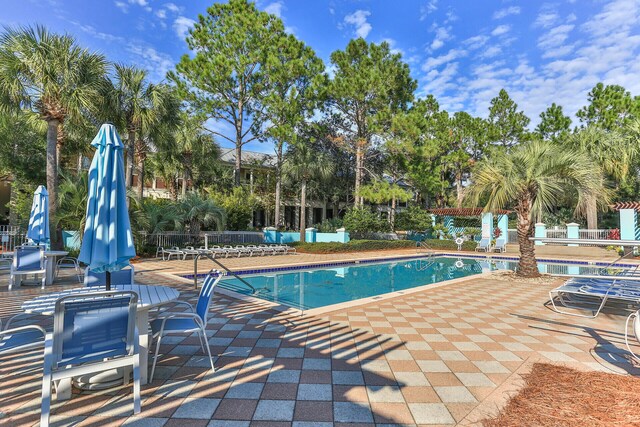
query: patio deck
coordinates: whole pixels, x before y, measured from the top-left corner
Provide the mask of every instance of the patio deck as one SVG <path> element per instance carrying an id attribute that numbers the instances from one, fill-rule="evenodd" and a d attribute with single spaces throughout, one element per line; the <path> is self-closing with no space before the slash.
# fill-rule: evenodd
<path id="1" fill-rule="evenodd" d="M 142 413 L 132 417 L 131 387 L 88 393 L 76 391 L 71 400 L 53 405 L 53 425 L 232 426 L 424 425 L 474 425 L 497 409 L 519 385 L 519 374 L 528 370 L 533 361 L 546 360 L 578 368 L 640 373 L 624 358 L 622 313 L 604 313 L 592 320 L 560 315 L 546 308 L 547 292 L 553 285 L 533 285 L 485 277 L 473 278 L 432 289 L 317 316 L 296 316 L 275 311 L 267 305 L 243 301 L 221 295 L 215 297 L 208 327 L 209 343 L 216 362 L 216 373 L 210 373 L 196 337 L 177 336 L 166 340 L 154 382 L 143 387 Z M 35 426 L 39 418 L 41 352 L 32 352 L 26 357 L 7 356 L 0 358 L 0 425 Z M 137 282 L 172 285 L 181 291 L 181 299 L 194 302 L 198 294 L 189 283 L 180 283 L 170 275 L 177 272 L 192 273 L 192 261 L 147 261 L 137 264 Z M 331 259 L 370 258 L 372 253 L 340 255 L 305 255 L 239 259 L 227 263 L 234 268 L 285 263 L 321 262 Z M 0 280 L 0 317 L 4 319 L 19 311 L 21 302 L 41 292 L 37 288 L 24 288 L 8 292 L 5 275 Z M 407 251 L 392 251 L 385 255 L 407 254 Z"/>

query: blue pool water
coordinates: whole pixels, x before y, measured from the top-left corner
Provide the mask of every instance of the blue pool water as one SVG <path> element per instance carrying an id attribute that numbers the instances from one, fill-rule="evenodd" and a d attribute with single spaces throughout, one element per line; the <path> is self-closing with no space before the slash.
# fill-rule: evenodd
<path id="1" fill-rule="evenodd" d="M 224 288 L 299 309 L 310 309 L 384 294 L 469 276 L 498 269 L 514 270 L 517 264 L 515 261 L 470 259 L 439 256 L 429 258 L 405 259 L 388 262 L 353 264 L 292 271 L 264 272 L 253 275 L 242 274 L 242 277 L 256 289 L 258 293 L 254 293 L 239 280 L 230 276 L 221 281 L 219 285 Z M 600 267 L 594 266 L 559 263 L 539 263 L 540 272 L 563 275 L 596 274 Z"/>

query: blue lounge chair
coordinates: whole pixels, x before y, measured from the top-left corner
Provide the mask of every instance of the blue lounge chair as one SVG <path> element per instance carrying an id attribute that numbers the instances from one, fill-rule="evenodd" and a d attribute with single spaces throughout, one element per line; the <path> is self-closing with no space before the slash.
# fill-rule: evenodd
<path id="1" fill-rule="evenodd" d="M 209 357 L 212 370 L 215 372 L 213 360 L 211 355 L 206 333 L 207 317 L 215 286 L 216 286 L 223 276 L 219 275 L 215 277 L 209 274 L 205 279 L 202 286 L 195 309 L 192 305 L 185 301 L 177 301 L 176 304 L 187 306 L 188 311 L 184 312 L 161 312 L 157 318 L 150 322 L 152 333 L 152 337 L 157 340 L 154 358 L 149 382 L 152 382 L 162 338 L 166 335 L 173 334 L 188 334 L 197 333 L 201 343 L 201 347 L 205 350 Z"/>
<path id="2" fill-rule="evenodd" d="M 475 251 L 479 251 L 488 252 L 491 250 L 491 240 L 488 238 L 482 238 L 475 249 Z"/>
<path id="3" fill-rule="evenodd" d="M 141 409 L 140 398 L 140 376 L 139 339 L 136 324 L 136 309 L 138 297 L 136 293 L 128 291 L 105 291 L 63 297 L 56 301 L 53 333 L 46 336 L 42 389 L 41 427 L 48 427 L 51 401 L 51 390 L 54 382 L 93 373 L 130 366 L 133 370 L 133 380 L 134 413 L 139 413 Z M 130 379 L 125 374 L 125 384 Z"/>
<path id="4" fill-rule="evenodd" d="M 128 265 L 128 266 L 119 271 L 113 272 L 111 274 L 111 285 L 134 285 L 134 275 L 135 273 L 133 265 Z M 85 270 L 84 281 L 84 285 L 87 287 L 98 286 L 102 286 L 106 285 L 106 273 L 94 273 L 88 266 Z"/>
<path id="5" fill-rule="evenodd" d="M 29 325 L 9 328 L 12 318 L 7 322 L 6 329 L 2 331 L 2 323 L 0 320 L 0 354 L 5 355 L 3 354 L 15 353 L 34 349 L 43 345 L 45 341 L 46 332 L 42 327 L 35 325 Z"/>
<path id="6" fill-rule="evenodd" d="M 42 275 L 42 289 L 45 289 L 46 279 L 46 263 L 47 261 L 44 255 L 45 246 L 24 245 L 15 248 L 12 264 L 10 270 L 10 281 L 9 288 L 10 290 L 15 283 L 16 278 L 18 278 L 18 285 L 20 285 L 22 281 L 22 276 L 31 274 L 36 275 Z"/>

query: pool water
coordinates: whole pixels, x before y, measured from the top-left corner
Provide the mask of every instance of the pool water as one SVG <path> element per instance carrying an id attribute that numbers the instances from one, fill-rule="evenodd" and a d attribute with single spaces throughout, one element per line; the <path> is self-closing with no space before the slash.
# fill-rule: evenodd
<path id="1" fill-rule="evenodd" d="M 409 259 L 375 263 L 359 264 L 350 264 L 337 267 L 327 267 L 304 270 L 262 273 L 254 275 L 242 275 L 243 279 L 256 289 L 255 294 L 239 280 L 231 276 L 221 281 L 219 286 L 236 292 L 253 296 L 302 310 L 316 308 L 365 298 L 474 275 L 498 269 L 516 270 L 517 262 L 496 259 L 490 260 L 438 256 L 439 257 Z M 596 274 L 602 267 L 595 266 L 560 263 L 539 263 L 540 272 L 561 275 Z"/>
<path id="2" fill-rule="evenodd" d="M 310 309 L 383 294 L 478 274 L 493 268 L 489 262 L 480 262 L 470 259 L 461 259 L 442 257 L 401 260 L 392 262 L 364 264 L 352 264 L 340 267 L 272 273 L 264 273 L 252 276 L 242 276 L 242 278 L 252 285 L 257 291 L 253 296 L 282 304 L 299 309 Z M 221 287 L 245 294 L 251 294 L 250 290 L 236 278 L 230 277 L 220 282 Z"/>

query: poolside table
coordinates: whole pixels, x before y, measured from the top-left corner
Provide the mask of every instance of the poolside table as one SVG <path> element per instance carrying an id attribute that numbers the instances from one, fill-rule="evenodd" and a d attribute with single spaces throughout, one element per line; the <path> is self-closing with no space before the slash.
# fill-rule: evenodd
<path id="1" fill-rule="evenodd" d="M 141 384 L 146 384 L 148 380 L 149 326 L 149 310 L 177 299 L 181 293 L 175 289 L 167 286 L 149 285 L 112 285 L 111 290 L 132 291 L 138 294 L 137 319 L 137 325 L 139 333 L 139 341 Z M 33 314 L 48 315 L 54 315 L 56 301 L 60 298 L 67 296 L 106 290 L 105 286 L 97 286 L 68 289 L 63 291 L 46 294 L 24 302 L 21 307 L 24 312 Z M 90 379 L 83 378 L 82 385 L 88 388 L 105 388 L 122 382 L 122 373 L 116 376 L 113 370 L 106 374 L 102 373 Z M 71 395 L 71 382 L 68 381 L 57 388 L 56 397 L 59 400 L 69 399 Z"/>
<path id="2" fill-rule="evenodd" d="M 53 284 L 55 273 L 56 265 L 56 261 L 58 257 L 62 257 L 67 256 L 69 252 L 65 251 L 60 251 L 51 250 L 43 252 L 46 259 L 46 285 L 50 285 Z M 4 252 L 2 256 L 9 257 L 13 257 L 13 252 Z"/>

